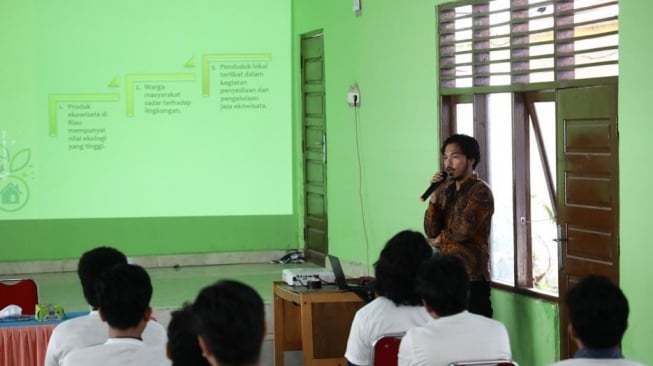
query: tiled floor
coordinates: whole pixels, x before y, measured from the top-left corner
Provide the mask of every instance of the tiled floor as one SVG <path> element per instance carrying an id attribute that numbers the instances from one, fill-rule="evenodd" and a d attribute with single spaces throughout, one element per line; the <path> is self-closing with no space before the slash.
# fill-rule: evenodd
<path id="1" fill-rule="evenodd" d="M 220 279 L 234 279 L 245 283 L 253 287 L 262 297 L 266 305 L 266 314 L 268 325 L 268 332 L 263 345 L 261 365 L 267 366 L 273 364 L 273 347 L 272 296 L 272 282 L 281 280 L 281 273 L 284 268 L 305 268 L 318 266 L 309 263 L 301 264 L 278 264 L 265 263 L 261 264 L 246 264 L 203 266 L 194 266 L 175 268 L 151 268 L 147 269 L 152 281 L 154 290 L 151 303 L 156 319 L 166 327 L 168 323 L 170 311 L 180 306 L 185 302 L 192 301 L 202 288 Z M 44 273 L 20 275 L 11 277 L 31 277 L 37 281 L 39 288 L 39 303 L 53 303 L 62 305 L 65 311 L 80 311 L 87 310 L 88 306 L 83 297 L 81 287 L 76 272 L 63 272 L 59 273 Z M 296 366 L 302 364 L 302 352 L 285 352 L 285 366 Z"/>

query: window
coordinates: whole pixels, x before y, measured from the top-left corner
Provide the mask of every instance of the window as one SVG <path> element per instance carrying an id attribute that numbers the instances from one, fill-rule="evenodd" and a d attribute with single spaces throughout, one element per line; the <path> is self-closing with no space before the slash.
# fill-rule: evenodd
<path id="1" fill-rule="evenodd" d="M 618 1 L 598 0 L 483 0 L 454 2 L 439 6 L 439 65 L 441 108 L 441 139 L 453 133 L 472 134 L 481 144 L 482 158 L 477 172 L 492 186 L 495 202 L 495 210 L 491 235 L 491 254 L 492 278 L 495 283 L 557 297 L 558 281 L 558 261 L 556 213 L 557 159 L 555 94 L 557 89 L 585 82 L 618 75 Z"/>

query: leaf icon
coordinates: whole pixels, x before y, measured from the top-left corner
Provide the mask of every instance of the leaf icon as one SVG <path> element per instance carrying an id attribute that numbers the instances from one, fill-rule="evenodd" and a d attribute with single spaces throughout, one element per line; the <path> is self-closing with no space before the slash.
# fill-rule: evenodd
<path id="1" fill-rule="evenodd" d="M 12 157 L 10 165 L 10 173 L 14 173 L 21 170 L 26 167 L 30 160 L 31 156 L 31 148 L 26 148 L 19 151 Z"/>

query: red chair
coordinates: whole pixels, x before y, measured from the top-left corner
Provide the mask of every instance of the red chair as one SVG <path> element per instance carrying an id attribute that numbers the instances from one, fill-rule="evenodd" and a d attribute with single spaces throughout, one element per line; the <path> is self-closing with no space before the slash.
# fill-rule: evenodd
<path id="1" fill-rule="evenodd" d="M 7 306 L 13 304 L 20 306 L 22 309 L 22 314 L 33 315 L 35 314 L 35 308 L 38 303 L 39 298 L 38 293 L 38 287 L 35 281 L 30 278 L 24 278 L 20 279 L 0 279 L 0 311 Z"/>
<path id="2" fill-rule="evenodd" d="M 450 363 L 448 366 L 520 366 L 516 362 L 509 360 L 479 360 L 477 361 L 463 361 Z"/>
<path id="3" fill-rule="evenodd" d="M 405 333 L 401 333 L 396 333 L 384 335 L 375 340 L 372 345 L 372 353 L 370 363 L 373 366 L 398 366 L 398 353 L 401 340 Z"/>

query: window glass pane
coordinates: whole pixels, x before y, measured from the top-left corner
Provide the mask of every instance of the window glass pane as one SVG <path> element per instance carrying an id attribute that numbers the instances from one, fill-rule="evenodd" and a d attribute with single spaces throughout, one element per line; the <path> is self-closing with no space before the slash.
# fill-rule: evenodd
<path id="1" fill-rule="evenodd" d="M 556 161 L 556 127 L 555 102 L 535 102 L 534 105 L 539 122 L 543 140 L 548 164 L 553 176 L 554 194 L 556 189 L 556 183 L 555 175 L 557 170 Z"/>
<path id="2" fill-rule="evenodd" d="M 456 130 L 455 132 L 461 134 L 465 134 L 469 136 L 474 136 L 473 119 L 473 103 L 461 103 L 456 105 L 456 118 L 455 122 Z"/>
<path id="3" fill-rule="evenodd" d="M 510 93 L 499 93 L 488 95 L 488 156 L 481 159 L 488 165 L 489 176 L 488 178 L 494 197 L 495 211 L 493 216 L 490 242 L 491 268 L 491 275 L 493 281 L 514 285 L 514 240 L 513 221 L 514 213 L 513 208 L 512 139 L 512 99 Z"/>
<path id="4" fill-rule="evenodd" d="M 470 77 L 462 77 L 464 78 L 460 78 L 456 79 L 456 83 L 455 86 L 458 87 L 471 87 L 472 85 L 472 78 Z"/>
<path id="5" fill-rule="evenodd" d="M 599 77 L 615 76 L 618 75 L 618 65 L 604 65 L 600 66 L 595 66 L 591 67 L 579 68 L 575 69 L 575 78 L 578 79 L 594 78 Z"/>
<path id="6" fill-rule="evenodd" d="M 557 237 L 556 226 L 556 219 L 551 197 L 555 197 L 555 186 L 553 192 L 549 192 L 549 188 L 546 180 L 542 163 L 543 158 L 540 154 L 535 137 L 534 128 L 530 128 L 530 150 L 529 154 L 530 174 L 530 188 L 531 196 L 529 220 L 532 250 L 533 278 L 533 284 L 537 289 L 558 293 L 558 245 L 553 239 Z M 546 155 L 550 152 L 555 153 L 555 105 L 552 101 L 547 103 L 537 103 L 536 110 Z M 550 166 L 553 181 L 555 182 L 555 166 Z M 547 165 L 551 163 L 551 158 L 546 156 Z"/>
<path id="7" fill-rule="evenodd" d="M 530 74 L 530 81 L 534 83 L 537 82 L 542 82 L 553 81 L 554 79 L 554 73 L 553 71 L 549 71 L 547 72 L 535 72 Z"/>
<path id="8" fill-rule="evenodd" d="M 492 75 L 494 76 L 490 76 L 490 85 L 508 85 L 511 83 L 511 79 L 510 75 Z"/>

